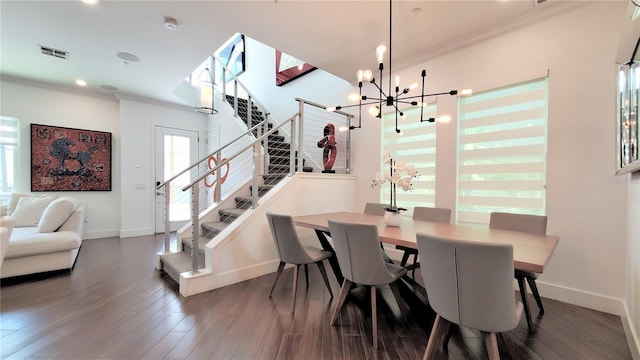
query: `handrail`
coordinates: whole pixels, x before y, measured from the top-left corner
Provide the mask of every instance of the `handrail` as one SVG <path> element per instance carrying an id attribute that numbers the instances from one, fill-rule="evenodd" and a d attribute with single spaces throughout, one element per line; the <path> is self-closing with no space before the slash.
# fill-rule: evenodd
<path id="1" fill-rule="evenodd" d="M 228 143 L 217 150 L 212 152 L 208 155 L 199 160 L 193 164 L 172 177 L 164 182 L 157 186 L 157 190 L 158 189 L 164 186 L 177 178 L 200 164 L 215 154 L 223 150 L 234 143 L 242 138 L 247 135 L 251 135 L 252 132 L 258 128 L 264 125 L 267 120 L 265 120 L 256 125 L 244 133 Z"/>
<path id="2" fill-rule="evenodd" d="M 211 169 L 206 173 L 202 175 L 195 180 L 189 184 L 180 189 L 184 192 L 198 183 L 211 174 L 215 173 L 218 169 L 225 165 L 246 151 L 262 141 L 270 135 L 282 127 L 290 122 L 293 122 L 298 115 L 299 117 L 299 113 L 296 113 L 288 119 L 284 121 L 277 126 L 273 128 L 256 139 L 250 144 L 238 151 L 233 155 L 224 159 L 217 165 Z"/>
<path id="3" fill-rule="evenodd" d="M 296 97 L 295 100 L 306 104 L 326 110 L 327 106 L 323 105 L 304 99 Z M 342 115 L 349 117 L 350 118 L 356 117 L 354 115 L 340 110 L 336 110 L 331 112 Z"/>
<path id="4" fill-rule="evenodd" d="M 242 87 L 249 97 L 253 101 L 261 108 L 265 111 L 265 116 L 269 117 L 271 113 L 267 109 L 265 106 L 255 99 L 255 97 L 248 89 L 238 78 L 234 73 L 230 71 L 223 65 L 223 73 L 222 71 L 223 78 L 223 82 L 222 91 L 223 95 L 226 95 L 226 90 L 224 85 L 226 85 L 225 77 L 228 75 L 237 83 Z M 214 54 L 214 59 L 222 64 L 224 63 L 218 56 Z"/>

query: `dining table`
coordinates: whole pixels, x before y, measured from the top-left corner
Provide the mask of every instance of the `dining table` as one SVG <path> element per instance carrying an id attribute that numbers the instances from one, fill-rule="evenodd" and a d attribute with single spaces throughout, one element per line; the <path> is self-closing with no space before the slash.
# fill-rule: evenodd
<path id="1" fill-rule="evenodd" d="M 328 221 L 332 220 L 349 223 L 370 224 L 377 226 L 379 240 L 383 243 L 408 247 L 417 249 L 417 241 L 416 234 L 420 233 L 447 239 L 454 239 L 484 243 L 508 244 L 513 246 L 514 269 L 539 273 L 543 273 L 559 241 L 559 237 L 552 235 L 537 235 L 507 230 L 491 229 L 486 226 L 440 223 L 412 219 L 408 217 L 403 217 L 400 226 L 386 226 L 383 216 L 351 212 L 329 212 L 316 214 L 292 216 L 294 225 L 314 230 L 323 248 L 335 254 L 334 250 L 329 240 L 330 232 Z M 329 261 L 338 282 L 342 284 L 343 278 L 336 256 L 332 256 Z"/>

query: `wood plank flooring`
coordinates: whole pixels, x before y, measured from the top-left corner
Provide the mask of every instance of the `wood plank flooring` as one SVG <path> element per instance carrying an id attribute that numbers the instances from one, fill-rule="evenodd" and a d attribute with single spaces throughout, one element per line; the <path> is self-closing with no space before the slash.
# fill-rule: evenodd
<path id="1" fill-rule="evenodd" d="M 402 292 L 412 309 L 406 318 L 402 318 L 389 288 L 381 288 L 378 302 L 379 350 L 372 350 L 370 306 L 363 288 L 353 289 L 335 327 L 329 325 L 332 307 L 337 299 L 330 299 L 316 266 L 309 266 L 310 282 L 307 290 L 301 272 L 295 316 L 290 315 L 292 270 L 285 270 L 272 298 L 268 296 L 273 274 L 186 298 L 180 296 L 175 283 L 164 274 L 154 269 L 154 254 L 161 249 L 162 240 L 158 235 L 123 239 L 113 238 L 85 240 L 73 271 L 2 282 L 0 290 L 0 359 L 11 359 L 421 359 L 435 315 L 428 307 L 420 306 L 419 298 L 407 287 Z M 543 298 L 546 315 L 537 321 L 537 332 L 529 335 L 524 317 L 517 328 L 498 339 L 502 359 L 632 359 L 619 317 Z M 437 359 L 486 359 L 487 355 L 479 333 L 467 329 L 455 328 L 447 352 L 438 351 Z M 339 286 L 330 273 L 331 288 L 337 297 Z M 531 300 L 533 315 L 537 314 L 535 303 Z"/>

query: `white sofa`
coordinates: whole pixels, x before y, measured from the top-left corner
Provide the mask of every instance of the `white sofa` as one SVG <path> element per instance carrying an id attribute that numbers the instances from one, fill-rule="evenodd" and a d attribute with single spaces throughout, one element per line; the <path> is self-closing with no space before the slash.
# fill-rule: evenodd
<path id="1" fill-rule="evenodd" d="M 6 253 L 0 267 L 0 278 L 6 278 L 73 268 L 81 246 L 85 218 L 84 205 L 77 205 L 74 200 L 68 197 L 50 197 L 49 201 L 41 201 L 42 197 L 20 195 L 31 199 L 15 201 L 12 209 L 12 204 L 0 205 L 0 215 L 8 215 L 5 220 L 12 219 L 14 227 L 10 235 Z"/>

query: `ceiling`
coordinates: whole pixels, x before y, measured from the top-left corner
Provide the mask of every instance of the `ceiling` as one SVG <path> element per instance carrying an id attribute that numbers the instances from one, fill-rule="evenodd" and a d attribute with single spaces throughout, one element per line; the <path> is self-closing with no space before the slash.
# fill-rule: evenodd
<path id="1" fill-rule="evenodd" d="M 4 77 L 73 87 L 76 79 L 84 79 L 88 84 L 83 91 L 140 97 L 180 104 L 185 103 L 172 93 L 189 74 L 237 31 L 351 82 L 355 82 L 355 72 L 362 67 L 375 68 L 375 46 L 389 41 L 389 3 L 385 1 L 312 1 L 308 0 L 274 1 L 131 1 L 102 0 L 96 5 L 88 5 L 78 0 L 58 1 L 14 1 L 0 0 L 1 55 L 0 72 Z M 535 0 L 471 1 L 408 1 L 396 0 L 393 4 L 393 66 L 413 65 L 418 58 L 424 60 L 472 44 L 510 29 L 543 19 L 576 6 L 576 1 L 548 0 L 539 4 Z M 69 52 L 69 58 L 65 60 L 41 54 L 40 45 Z M 173 32 L 162 25 L 165 15 L 177 19 L 178 28 Z M 135 54 L 141 61 L 128 63 L 115 55 L 120 52 Z"/>

